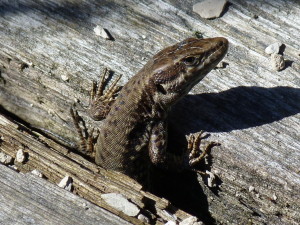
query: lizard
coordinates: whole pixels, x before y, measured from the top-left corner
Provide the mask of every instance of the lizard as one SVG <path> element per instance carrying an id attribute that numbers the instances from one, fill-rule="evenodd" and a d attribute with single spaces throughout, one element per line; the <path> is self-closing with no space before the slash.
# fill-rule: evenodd
<path id="1" fill-rule="evenodd" d="M 141 183 L 145 182 L 150 165 L 172 170 L 192 169 L 199 164 L 209 150 L 218 143 L 210 142 L 203 151 L 200 151 L 201 133 L 189 135 L 187 147 L 180 156 L 172 154 L 167 150 L 168 130 L 167 117 L 171 107 L 183 97 L 213 69 L 223 58 L 226 54 L 228 49 L 228 39 L 221 37 L 204 39 L 189 38 L 166 48 L 154 55 L 139 72 L 130 79 L 119 92 L 117 84 L 120 77 L 104 92 L 104 83 L 108 72 L 106 68 L 98 84 L 94 83 L 91 93 L 88 113 L 95 120 L 104 120 L 94 146 L 96 164 L 103 168 L 118 171 L 125 174 Z M 79 126 L 78 113 L 71 108 L 71 114 L 83 145 L 88 145 Z"/>

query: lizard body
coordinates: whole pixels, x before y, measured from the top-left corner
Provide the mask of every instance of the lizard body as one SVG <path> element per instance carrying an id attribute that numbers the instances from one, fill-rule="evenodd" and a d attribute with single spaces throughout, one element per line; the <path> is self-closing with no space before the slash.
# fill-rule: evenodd
<path id="1" fill-rule="evenodd" d="M 217 37 L 219 38 L 202 39 L 190 38 L 174 45 L 166 48 L 158 53 L 134 76 L 127 83 L 120 92 L 116 100 L 112 99 L 112 94 L 109 95 L 109 101 L 104 101 L 100 94 L 93 91 L 90 108 L 90 114 L 95 119 L 102 119 L 106 116 L 102 126 L 96 143 L 94 147 L 95 151 L 95 162 L 103 168 L 115 170 L 123 173 L 139 181 L 141 181 L 147 172 L 150 164 L 171 169 L 182 168 L 191 168 L 199 156 L 198 152 L 192 152 L 183 153 L 183 157 L 179 159 L 167 152 L 167 118 L 170 108 L 179 100 L 184 96 L 212 69 L 222 60 L 226 53 L 228 48 L 228 42 L 226 38 Z M 109 92 L 115 92 L 115 89 Z"/>

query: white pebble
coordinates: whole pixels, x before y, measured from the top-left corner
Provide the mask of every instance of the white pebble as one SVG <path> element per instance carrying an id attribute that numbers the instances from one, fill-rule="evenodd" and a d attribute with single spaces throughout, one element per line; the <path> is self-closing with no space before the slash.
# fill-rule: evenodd
<path id="1" fill-rule="evenodd" d="M 275 202 L 277 199 L 277 197 L 275 193 L 274 193 L 272 197 L 272 198 Z"/>
<path id="2" fill-rule="evenodd" d="M 215 187 L 216 185 L 216 179 L 215 175 L 211 172 L 210 171 L 206 171 L 206 174 L 209 175 L 208 180 L 207 178 L 208 186 L 209 187 Z"/>
<path id="3" fill-rule="evenodd" d="M 196 217 L 192 216 L 190 217 L 189 217 L 180 222 L 179 225 L 204 225 L 202 222 L 198 221 L 198 219 Z"/>
<path id="4" fill-rule="evenodd" d="M 61 75 L 61 79 L 64 81 L 68 81 L 69 79 L 70 78 L 66 75 L 65 74 Z"/>
<path id="5" fill-rule="evenodd" d="M 72 187 L 72 179 L 71 177 L 67 175 L 68 176 L 66 176 L 62 179 L 58 185 L 60 187 L 65 189 L 66 190 L 71 191 Z"/>
<path id="6" fill-rule="evenodd" d="M 10 156 L 2 152 L 0 152 L 0 162 L 4 164 L 5 165 L 10 164 L 12 162 L 13 158 Z"/>
<path id="7" fill-rule="evenodd" d="M 23 150 L 24 149 L 19 149 L 16 154 L 16 161 L 20 163 L 23 163 L 25 160 L 25 154 Z"/>
<path id="8" fill-rule="evenodd" d="M 150 223 L 150 222 L 149 218 L 142 214 L 139 214 L 137 218 L 143 222 L 146 223 Z"/>
<path id="9" fill-rule="evenodd" d="M 88 207 L 87 203 L 83 203 L 82 205 L 86 211 L 87 210 L 89 209 L 89 205 Z"/>
<path id="10" fill-rule="evenodd" d="M 223 61 L 222 61 L 218 63 L 215 68 L 219 69 L 224 68 L 226 68 L 226 63 Z"/>
<path id="11" fill-rule="evenodd" d="M 283 44 L 279 42 L 275 42 L 277 43 L 274 43 L 270 45 L 265 49 L 265 53 L 271 55 L 271 54 L 275 54 L 279 53 L 280 48 L 282 45 Z"/>
<path id="12" fill-rule="evenodd" d="M 108 31 L 105 31 L 107 30 L 101 27 L 102 26 L 97 25 L 94 29 L 94 31 L 96 35 L 108 40 L 110 39 L 110 34 L 109 36 Z"/>
<path id="13" fill-rule="evenodd" d="M 203 18 L 208 19 L 219 18 L 222 13 L 224 9 L 227 2 L 227 0 L 206 0 L 193 5 L 193 11 L 198 14 Z"/>
<path id="14" fill-rule="evenodd" d="M 173 221 L 168 221 L 168 222 L 164 224 L 166 225 L 175 225 L 177 224 Z"/>
<path id="15" fill-rule="evenodd" d="M 122 194 L 114 193 L 109 193 L 107 194 L 102 194 L 101 197 L 107 204 L 116 209 L 120 211 L 129 216 L 133 217 L 137 216 L 140 211 L 140 210 L 137 206 L 126 199 Z"/>
<path id="16" fill-rule="evenodd" d="M 255 190 L 256 189 L 252 186 L 249 186 L 248 191 L 251 192 Z"/>
<path id="17" fill-rule="evenodd" d="M 43 176 L 43 175 L 39 170 L 35 169 L 30 172 L 36 176 L 40 177 L 41 179 Z"/>

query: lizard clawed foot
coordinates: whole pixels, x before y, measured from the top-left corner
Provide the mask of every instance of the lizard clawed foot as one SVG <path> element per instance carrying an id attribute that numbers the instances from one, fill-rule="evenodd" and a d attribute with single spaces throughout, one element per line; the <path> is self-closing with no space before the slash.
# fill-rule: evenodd
<path id="1" fill-rule="evenodd" d="M 119 75 L 108 89 L 104 92 L 105 87 L 107 83 L 108 78 L 105 78 L 108 76 L 109 72 L 107 68 L 105 68 L 100 77 L 98 86 L 96 82 L 93 82 L 92 91 L 91 89 L 90 98 L 88 112 L 91 118 L 95 120 L 99 120 L 104 119 L 109 112 L 112 104 L 114 103 L 116 95 L 120 90 L 120 86 L 116 86 L 121 77 L 121 75 Z"/>
<path id="2" fill-rule="evenodd" d="M 79 150 L 83 153 L 93 158 L 95 157 L 94 147 L 94 143 L 95 143 L 99 135 L 99 131 L 100 130 L 96 129 L 96 133 L 94 128 L 93 127 L 89 133 L 87 129 L 84 120 L 79 116 L 78 112 L 71 107 L 70 109 L 70 113 L 77 132 L 80 138 L 80 148 Z M 82 126 L 81 128 L 80 124 L 81 122 Z"/>
<path id="3" fill-rule="evenodd" d="M 192 167 L 194 167 L 198 165 L 205 156 L 209 153 L 214 146 L 217 146 L 221 144 L 215 142 L 211 142 L 204 148 L 204 152 L 200 150 L 200 145 L 203 138 L 202 136 L 203 132 L 204 131 L 200 131 L 199 133 L 189 135 L 188 139 L 188 143 L 187 150 L 189 154 L 188 159 L 189 157 L 189 165 Z M 206 173 L 196 170 L 198 172 L 202 175 Z"/>

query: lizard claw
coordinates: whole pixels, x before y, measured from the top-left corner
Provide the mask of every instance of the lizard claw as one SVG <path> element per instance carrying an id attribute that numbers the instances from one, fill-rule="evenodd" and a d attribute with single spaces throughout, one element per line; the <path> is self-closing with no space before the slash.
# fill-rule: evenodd
<path id="1" fill-rule="evenodd" d="M 207 155 L 214 146 L 216 146 L 220 145 L 219 143 L 215 142 L 210 142 L 204 149 L 204 151 L 201 151 L 200 147 L 203 136 L 202 138 L 203 131 L 201 131 L 198 133 L 189 135 L 188 140 L 188 145 L 187 150 L 189 153 L 189 157 L 188 155 L 189 160 L 189 164 L 192 168 L 193 167 L 199 164 L 202 159 Z"/>
<path id="2" fill-rule="evenodd" d="M 110 110 L 111 106 L 114 102 L 116 96 L 120 89 L 120 86 L 116 86 L 121 77 L 121 75 L 116 78 L 112 85 L 108 87 L 106 91 L 104 91 L 107 81 L 107 77 L 109 73 L 108 69 L 106 68 L 105 68 L 100 77 L 98 84 L 94 81 L 90 95 L 89 107 L 88 112 L 91 118 L 95 120 L 100 120 L 106 117 Z"/>
<path id="3" fill-rule="evenodd" d="M 94 147 L 93 149 L 94 143 L 97 139 L 99 135 L 99 131 L 100 130 L 96 129 L 96 133 L 95 135 L 95 130 L 93 127 L 89 133 L 84 122 L 84 121 L 79 115 L 77 111 L 71 107 L 70 109 L 70 113 L 77 132 L 80 139 L 80 145 L 79 150 L 85 154 L 90 155 L 88 156 L 94 157 Z M 82 126 L 81 128 L 80 124 L 81 122 Z"/>

